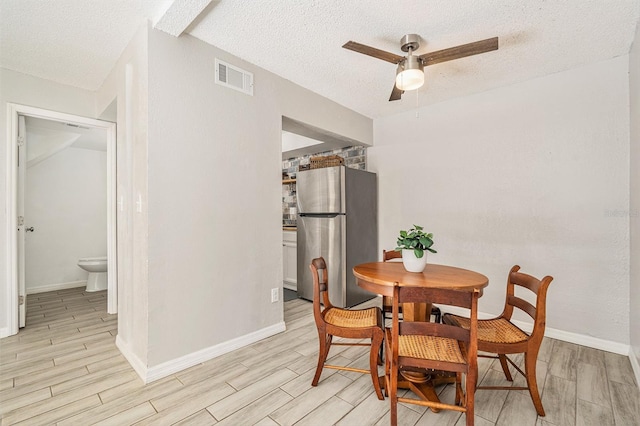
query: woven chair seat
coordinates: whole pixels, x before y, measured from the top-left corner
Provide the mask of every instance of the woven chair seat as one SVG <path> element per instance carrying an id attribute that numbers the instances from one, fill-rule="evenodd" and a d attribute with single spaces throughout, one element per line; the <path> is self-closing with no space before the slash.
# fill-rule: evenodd
<path id="1" fill-rule="evenodd" d="M 340 327 L 350 327 L 354 328 L 369 327 L 375 327 L 378 323 L 378 309 L 374 307 L 372 308 L 357 310 L 349 310 L 337 308 L 330 308 L 324 312 L 324 318 L 327 323 Z"/>
<path id="2" fill-rule="evenodd" d="M 400 335 L 398 343 L 398 355 L 401 357 L 407 357 L 455 363 L 461 364 L 465 364 L 466 360 L 462 354 L 457 340 L 448 338 L 420 335 Z"/>
<path id="3" fill-rule="evenodd" d="M 485 320 L 478 320 L 478 340 L 493 343 L 516 343 L 526 341 L 529 337 L 527 334 L 507 320 L 503 318 L 497 318 L 499 319 Z M 453 320 L 461 327 L 468 329 L 469 327 L 469 319 L 464 317 L 450 314 L 446 314 L 448 318 Z"/>

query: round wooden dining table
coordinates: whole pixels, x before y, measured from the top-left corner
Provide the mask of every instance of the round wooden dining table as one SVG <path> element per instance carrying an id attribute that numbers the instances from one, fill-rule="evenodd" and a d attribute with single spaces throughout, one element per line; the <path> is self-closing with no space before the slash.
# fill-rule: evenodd
<path id="1" fill-rule="evenodd" d="M 450 266 L 434 264 L 428 264 L 422 273 L 407 272 L 401 262 L 373 262 L 358 265 L 353 268 L 353 273 L 356 278 L 358 286 L 373 293 L 393 297 L 393 288 L 396 283 L 401 286 L 429 287 L 467 291 L 479 290 L 482 295 L 482 289 L 488 285 L 488 279 L 485 275 L 469 270 Z M 433 386 L 438 384 L 437 378 L 423 374 L 406 374 L 402 375 L 408 380 L 403 383 L 398 383 L 399 387 L 410 389 L 421 398 L 436 402 L 440 402 Z M 403 308 L 403 321 L 430 321 L 431 303 L 420 303 L 412 304 L 404 303 Z M 379 379 L 384 387 L 384 375 Z"/>

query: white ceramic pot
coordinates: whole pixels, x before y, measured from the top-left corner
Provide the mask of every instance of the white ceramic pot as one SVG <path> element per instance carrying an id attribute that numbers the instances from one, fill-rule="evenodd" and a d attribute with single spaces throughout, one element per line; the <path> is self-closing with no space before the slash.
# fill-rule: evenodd
<path id="1" fill-rule="evenodd" d="M 409 272 L 414 272 L 421 273 L 425 269 L 427 262 L 427 251 L 425 250 L 422 258 L 417 258 L 415 255 L 414 250 L 408 249 L 402 249 L 402 256 L 403 262 L 405 269 Z"/>

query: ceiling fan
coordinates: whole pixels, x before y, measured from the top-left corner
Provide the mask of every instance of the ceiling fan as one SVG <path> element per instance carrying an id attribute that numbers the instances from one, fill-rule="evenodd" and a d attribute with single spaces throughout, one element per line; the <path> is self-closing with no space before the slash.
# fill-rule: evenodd
<path id="1" fill-rule="evenodd" d="M 408 56 L 401 56 L 352 41 L 345 43 L 342 47 L 398 65 L 396 79 L 389 101 L 399 100 L 404 91 L 417 89 L 423 85 L 424 81 L 423 67 L 426 66 L 492 51 L 498 49 L 498 37 L 491 38 L 416 56 L 412 52 L 418 49 L 420 37 L 416 34 L 407 34 L 401 38 L 401 51 L 408 52 Z"/>

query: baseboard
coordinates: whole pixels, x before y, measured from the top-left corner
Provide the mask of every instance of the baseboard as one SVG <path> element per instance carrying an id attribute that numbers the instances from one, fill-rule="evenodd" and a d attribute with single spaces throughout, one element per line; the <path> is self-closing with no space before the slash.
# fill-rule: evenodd
<path id="1" fill-rule="evenodd" d="M 127 343 L 118 335 L 117 335 L 115 340 L 116 346 L 142 380 L 146 384 L 147 371 L 148 371 L 146 364 L 135 355 Z"/>
<path id="2" fill-rule="evenodd" d="M 160 379 L 193 366 L 217 357 L 287 330 L 284 321 L 276 324 L 234 339 L 186 355 L 163 363 L 153 367 L 148 367 L 132 353 L 128 345 L 117 335 L 116 340 L 117 346 L 136 372 L 146 384 Z"/>
<path id="3" fill-rule="evenodd" d="M 27 295 L 53 291 L 73 288 L 80 287 L 86 287 L 87 281 L 86 280 L 82 281 L 74 281 L 70 282 L 53 284 L 31 288 L 26 288 Z"/>
<path id="4" fill-rule="evenodd" d="M 186 355 L 147 369 L 146 384 L 168 376 L 172 374 L 230 352 L 287 330 L 284 321 L 276 324 L 234 339 Z"/>
<path id="5" fill-rule="evenodd" d="M 11 335 L 9 327 L 2 327 L 4 328 L 0 328 L 0 338 L 2 338 L 7 337 Z"/>
<path id="6" fill-rule="evenodd" d="M 589 336 L 546 327 L 545 332 L 545 336 L 559 340 L 584 346 L 618 354 L 628 356 L 630 352 L 630 345 L 615 342 Z M 514 321 L 514 323 L 525 331 L 530 331 L 532 327 L 530 324 L 518 321 Z M 528 325 L 528 329 L 524 327 Z"/>
<path id="7" fill-rule="evenodd" d="M 297 284 L 293 284 L 285 282 L 283 282 L 283 287 L 290 290 L 295 291 L 297 291 Z"/>

